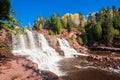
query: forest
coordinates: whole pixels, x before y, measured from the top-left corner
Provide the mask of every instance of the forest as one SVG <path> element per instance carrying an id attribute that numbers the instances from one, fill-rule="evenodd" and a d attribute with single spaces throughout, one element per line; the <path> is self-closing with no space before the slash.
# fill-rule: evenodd
<path id="1" fill-rule="evenodd" d="M 105 8 L 101 8 L 98 12 L 88 14 L 88 15 L 86 18 L 82 13 L 78 13 L 79 15 L 79 24 L 77 25 L 74 23 L 71 17 L 71 14 L 69 14 L 65 16 L 62 17 L 59 12 L 58 14 L 54 13 L 50 18 L 45 18 L 41 16 L 37 18 L 37 19 L 34 23 L 33 27 L 32 28 L 33 30 L 40 31 L 42 29 L 46 29 L 50 31 L 50 35 L 56 35 L 61 34 L 61 30 L 63 29 L 67 29 L 68 32 L 70 32 L 76 29 L 81 32 L 82 32 L 82 34 L 78 36 L 78 42 L 82 45 L 90 45 L 90 46 L 94 44 L 95 42 L 98 45 L 103 44 L 107 46 L 112 46 L 119 47 L 120 45 L 120 43 L 118 42 L 120 39 L 120 8 L 116 8 L 116 6 L 113 6 L 112 9 L 109 7 Z M 14 16 L 16 15 L 16 12 L 12 9 L 11 8 L 11 2 L 8 0 L 1 0 L 0 5 L 0 29 L 4 28 L 10 32 L 15 33 L 22 33 L 24 32 L 24 28 L 25 27 L 21 26 L 20 21 L 16 20 Z M 31 29 L 30 25 L 28 23 L 28 29 Z M 20 28 L 15 28 L 18 27 Z"/>
<path id="2" fill-rule="evenodd" d="M 73 21 L 71 17 L 71 14 L 69 14 L 63 17 L 62 18 L 59 12 L 56 16 L 55 12 L 50 18 L 45 18 L 45 19 L 41 16 L 42 17 L 38 17 L 38 18 L 35 22 L 32 29 L 39 31 L 39 30 L 44 29 L 50 30 L 50 33 L 51 35 L 56 34 L 54 35 L 60 34 L 62 29 L 67 29 L 69 33 L 75 29 L 80 30 L 78 31 L 82 32 L 82 36 L 81 34 L 78 39 L 82 45 L 91 45 L 95 43 L 100 44 L 105 44 L 106 46 L 119 45 L 120 45 L 120 42 L 119 44 L 116 42 L 120 40 L 120 7 L 118 10 L 114 5 L 111 10 L 110 7 L 106 8 L 103 8 L 97 12 L 96 11 L 93 15 L 92 13 L 88 14 L 88 16 L 86 19 L 82 13 L 79 13 L 79 21 L 80 21 L 78 25 L 76 25 Z M 29 24 L 28 27 L 29 29 Z"/>

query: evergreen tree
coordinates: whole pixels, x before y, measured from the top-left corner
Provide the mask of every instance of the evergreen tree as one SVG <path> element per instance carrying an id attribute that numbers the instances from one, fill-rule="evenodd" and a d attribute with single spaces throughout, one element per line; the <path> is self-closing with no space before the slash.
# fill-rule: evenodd
<path id="1" fill-rule="evenodd" d="M 90 13 L 88 16 L 87 22 L 90 23 L 95 22 L 95 16 Z"/>
<path id="2" fill-rule="evenodd" d="M 49 31 L 50 27 L 50 19 L 48 18 L 45 19 L 44 29 L 48 29 Z"/>
<path id="3" fill-rule="evenodd" d="M 57 26 L 57 34 L 61 34 L 60 33 L 62 29 L 61 20 L 59 16 L 58 15 Z"/>
<path id="4" fill-rule="evenodd" d="M 67 17 L 65 17 L 61 20 L 63 28 L 67 28 Z"/>
<path id="5" fill-rule="evenodd" d="M 39 17 L 35 23 L 34 22 L 33 29 L 34 29 L 38 31 L 42 29 L 44 25 L 44 21 L 43 17 Z"/>
<path id="6" fill-rule="evenodd" d="M 102 28 L 100 24 L 99 23 L 95 24 L 95 25 L 93 29 L 93 35 L 95 40 L 97 41 L 101 40 L 102 34 Z"/>
<path id="7" fill-rule="evenodd" d="M 0 0 L 0 20 L 9 20 L 9 17 L 10 13 L 9 15 L 11 5 L 10 0 Z"/>
<path id="8" fill-rule="evenodd" d="M 56 14 L 53 14 L 50 19 L 50 28 L 56 35 L 57 33 L 57 19 Z"/>
<path id="9" fill-rule="evenodd" d="M 118 30 L 119 30 L 120 33 L 120 13 L 119 15 L 118 13 L 114 15 L 113 18 L 113 27 Z"/>
<path id="10" fill-rule="evenodd" d="M 15 33 L 15 34 L 20 32 L 20 33 L 24 31 L 23 27 L 20 25 L 20 21 L 16 20 L 14 17 L 14 15 L 17 13 L 15 11 L 10 9 L 11 8 L 11 4 L 10 0 L 0 0 L 0 29 L 3 28 L 9 32 L 11 33 Z M 16 29 L 16 27 L 17 27 L 17 28 Z"/>
<path id="11" fill-rule="evenodd" d="M 113 16 L 116 14 L 117 10 L 115 6 L 112 7 Z"/>
<path id="12" fill-rule="evenodd" d="M 108 13 L 107 12 L 105 23 L 104 21 L 104 26 L 102 27 L 103 31 L 103 36 L 102 34 L 104 41 L 105 42 L 107 43 L 105 44 L 111 44 L 113 40 L 113 34 L 114 28 L 113 27 L 112 18 L 110 14 Z"/>
<path id="13" fill-rule="evenodd" d="M 80 24 L 79 22 L 79 27 L 83 27 L 82 24 L 83 20 L 84 22 L 84 17 L 81 12 L 80 14 L 79 12 L 79 18 Z"/>
<path id="14" fill-rule="evenodd" d="M 103 23 L 105 18 L 104 17 L 102 13 L 102 11 L 100 11 L 95 14 L 95 18 L 96 22 L 102 24 Z"/>
<path id="15" fill-rule="evenodd" d="M 67 28 L 68 32 L 71 32 L 73 30 L 74 24 L 72 20 L 68 19 L 67 22 Z"/>

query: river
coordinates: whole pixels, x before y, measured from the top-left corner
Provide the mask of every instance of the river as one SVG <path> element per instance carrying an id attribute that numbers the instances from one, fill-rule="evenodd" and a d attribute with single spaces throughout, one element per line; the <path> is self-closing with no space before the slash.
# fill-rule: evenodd
<path id="1" fill-rule="evenodd" d="M 92 59 L 89 57 L 80 56 L 76 58 L 68 58 L 63 60 L 58 63 L 62 65 L 60 67 L 61 71 L 62 71 L 66 73 L 66 75 L 61 77 L 65 80 L 120 80 L 120 69 L 115 68 L 118 67 L 120 67 L 120 59 L 117 59 L 117 60 L 114 58 L 118 58 L 120 57 L 120 53 L 115 54 L 117 53 L 105 52 L 90 52 L 91 55 L 106 57 L 109 57 L 111 59 L 110 61 L 106 61 L 105 62 L 104 57 L 102 61 L 100 61 L 96 59 Z M 115 60 L 111 60 L 113 59 L 115 59 Z"/>
<path id="2" fill-rule="evenodd" d="M 12 36 L 12 42 L 13 48 L 12 52 L 14 55 L 18 55 L 23 56 L 35 63 L 37 63 L 40 70 L 47 70 L 53 72 L 59 76 L 60 76 L 65 80 L 120 80 L 120 53 L 115 54 L 117 53 L 103 52 L 88 52 L 88 54 L 79 53 L 73 48 L 72 48 L 67 40 L 63 38 L 58 38 L 59 47 L 60 49 L 64 54 L 64 56 L 59 54 L 59 52 L 56 52 L 56 50 L 50 46 L 48 41 L 44 35 L 43 34 L 35 33 L 32 32 L 28 30 L 26 30 L 26 35 L 21 34 L 13 35 Z"/>

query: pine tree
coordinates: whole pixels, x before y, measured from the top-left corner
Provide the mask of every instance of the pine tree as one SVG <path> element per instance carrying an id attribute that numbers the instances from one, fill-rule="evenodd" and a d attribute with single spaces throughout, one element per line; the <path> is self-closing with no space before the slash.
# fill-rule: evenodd
<path id="1" fill-rule="evenodd" d="M 10 13 L 9 15 L 11 5 L 10 0 L 0 0 L 0 20 L 9 20 L 9 17 Z"/>
<path id="2" fill-rule="evenodd" d="M 50 27 L 50 19 L 48 18 L 45 19 L 44 29 L 48 29 L 49 31 Z"/>
<path id="3" fill-rule="evenodd" d="M 60 33 L 62 29 L 61 20 L 59 16 L 58 15 L 57 26 L 57 34 L 61 34 Z"/>
<path id="4" fill-rule="evenodd" d="M 98 23 L 94 25 L 93 34 L 95 40 L 97 41 L 101 40 L 102 34 L 102 28 L 100 24 Z"/>
<path id="5" fill-rule="evenodd" d="M 110 14 L 108 13 L 107 12 L 105 23 L 104 21 L 103 32 L 103 36 L 102 34 L 104 41 L 104 43 L 105 41 L 107 45 L 111 44 L 113 40 L 113 34 L 114 28 L 113 27 L 112 18 Z"/>
<path id="6" fill-rule="evenodd" d="M 38 31 L 42 29 L 44 25 L 44 21 L 43 17 L 39 17 L 35 23 L 34 22 L 33 29 L 34 29 Z"/>

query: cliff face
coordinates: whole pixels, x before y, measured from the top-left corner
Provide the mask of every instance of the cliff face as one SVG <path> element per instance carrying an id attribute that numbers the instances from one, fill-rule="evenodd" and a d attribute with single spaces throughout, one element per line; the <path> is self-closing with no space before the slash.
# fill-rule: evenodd
<path id="1" fill-rule="evenodd" d="M 0 46 L 10 44 L 10 36 L 6 30 L 5 29 L 1 29 L 0 32 Z"/>
<path id="2" fill-rule="evenodd" d="M 8 34 L 8 33 L 5 29 L 1 29 L 0 32 L 0 56 L 4 56 L 8 58 L 13 58 L 13 56 L 14 55 L 10 54 L 10 45 L 11 43 L 10 34 Z"/>

